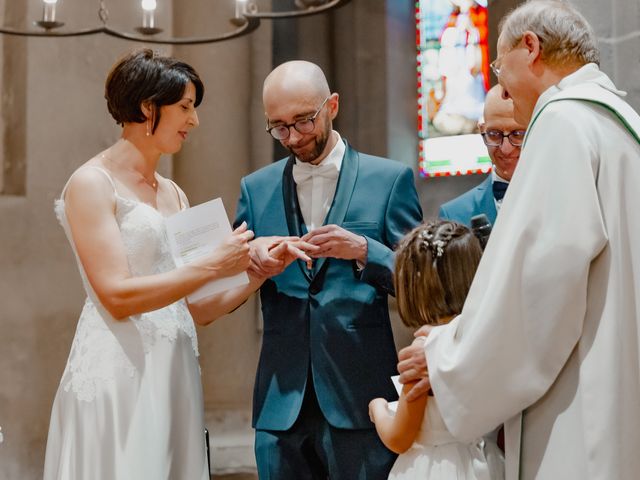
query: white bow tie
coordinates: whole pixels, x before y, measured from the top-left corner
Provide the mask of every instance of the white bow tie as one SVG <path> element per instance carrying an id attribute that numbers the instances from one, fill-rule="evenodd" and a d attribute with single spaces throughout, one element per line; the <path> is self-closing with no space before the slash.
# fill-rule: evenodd
<path id="1" fill-rule="evenodd" d="M 339 172 L 336 165 L 332 163 L 322 164 L 318 165 L 318 166 L 306 163 L 296 162 L 293 167 L 292 173 L 295 183 L 299 185 L 306 182 L 314 177 L 320 177 L 328 179 L 338 179 Z"/>

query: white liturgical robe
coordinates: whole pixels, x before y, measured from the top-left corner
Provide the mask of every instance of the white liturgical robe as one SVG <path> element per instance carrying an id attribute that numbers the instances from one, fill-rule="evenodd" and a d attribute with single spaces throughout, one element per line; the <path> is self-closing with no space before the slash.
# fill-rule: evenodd
<path id="1" fill-rule="evenodd" d="M 448 325 L 434 329 L 424 344 L 431 382 L 447 427 L 459 439 L 473 439 L 505 422 L 506 479 L 581 480 L 628 480 L 640 478 L 640 171 L 640 117 L 623 101 L 610 79 L 593 64 L 588 64 L 543 93 L 537 102 L 519 162 L 462 313 Z"/>

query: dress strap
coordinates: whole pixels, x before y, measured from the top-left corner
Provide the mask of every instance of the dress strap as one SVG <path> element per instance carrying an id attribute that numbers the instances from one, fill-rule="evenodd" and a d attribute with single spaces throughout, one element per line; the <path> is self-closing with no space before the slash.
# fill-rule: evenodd
<path id="1" fill-rule="evenodd" d="M 176 192 L 178 198 L 180 211 L 181 210 L 184 210 L 186 206 L 185 206 L 183 201 L 182 200 L 182 195 L 180 194 L 180 190 L 177 185 L 173 180 L 169 179 L 168 180 L 170 181 L 174 188 Z"/>
<path id="2" fill-rule="evenodd" d="M 115 195 L 117 193 L 116 186 L 111 176 L 107 170 L 101 167 L 93 165 L 86 165 L 76 170 L 69 178 L 63 188 L 60 198 L 64 199 L 68 186 L 71 180 L 76 173 L 86 168 L 90 168 L 95 169 L 101 172 L 108 180 L 112 187 Z"/>

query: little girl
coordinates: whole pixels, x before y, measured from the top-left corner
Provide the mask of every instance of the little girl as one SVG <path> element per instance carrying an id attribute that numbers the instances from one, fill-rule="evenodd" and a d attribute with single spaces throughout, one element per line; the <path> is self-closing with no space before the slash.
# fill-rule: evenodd
<path id="1" fill-rule="evenodd" d="M 459 442 L 448 431 L 440 414 L 436 398 L 430 394 L 409 403 L 405 397 L 413 384 L 406 384 L 403 389 L 394 415 L 394 405 L 381 398 L 372 399 L 369 406 L 370 416 L 383 443 L 391 450 L 400 454 L 389 475 L 390 480 L 426 479 L 433 480 L 499 480 L 504 478 L 504 461 L 502 453 L 494 441 L 484 437 L 470 443 Z M 405 325 L 415 328 L 425 325 L 444 325 L 460 313 L 482 254 L 480 242 L 466 226 L 450 221 L 439 220 L 429 222 L 414 229 L 403 239 L 396 253 L 395 285 L 399 313 Z"/>

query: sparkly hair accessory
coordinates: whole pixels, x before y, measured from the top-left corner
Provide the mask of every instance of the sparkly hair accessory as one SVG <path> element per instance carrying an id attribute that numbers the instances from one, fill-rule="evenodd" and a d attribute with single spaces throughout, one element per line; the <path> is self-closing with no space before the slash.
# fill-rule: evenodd
<path id="1" fill-rule="evenodd" d="M 434 247 L 435 249 L 435 253 L 438 258 L 442 256 L 444 252 L 444 248 L 446 244 L 443 240 L 437 240 L 433 242 L 433 246 L 432 251 Z"/>
<path id="2" fill-rule="evenodd" d="M 425 246 L 430 250 L 432 254 L 435 258 L 439 258 L 443 255 L 447 242 L 441 239 L 433 240 L 434 236 L 429 230 L 425 229 L 420 234 L 424 246 Z"/>

